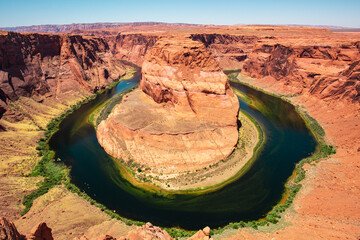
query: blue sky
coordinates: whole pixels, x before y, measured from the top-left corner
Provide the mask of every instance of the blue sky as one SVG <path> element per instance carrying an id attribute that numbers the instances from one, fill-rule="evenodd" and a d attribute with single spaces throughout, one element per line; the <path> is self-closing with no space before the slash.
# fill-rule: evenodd
<path id="1" fill-rule="evenodd" d="M 0 0 L 1 13 L 0 18 L 0 27 L 23 26 L 45 24 L 60 24 L 106 22 L 129 22 L 156 21 L 173 23 L 177 22 L 188 23 L 213 24 L 293 24 L 320 25 L 333 25 L 349 27 L 360 27 L 360 0 L 289 0 L 285 1 L 281 0 L 268 1 L 264 0 L 231 1 L 227 0 L 197 0 L 172 0 L 163 1 L 159 0 L 117 0 L 104 0 L 100 1 L 90 0 L 85 1 L 75 0 Z"/>

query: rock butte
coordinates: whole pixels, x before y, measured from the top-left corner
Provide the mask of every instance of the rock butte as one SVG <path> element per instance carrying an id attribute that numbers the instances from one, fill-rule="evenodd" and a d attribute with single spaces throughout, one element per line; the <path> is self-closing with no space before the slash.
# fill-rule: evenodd
<path id="1" fill-rule="evenodd" d="M 96 130 L 99 142 L 110 155 L 127 161 L 131 159 L 145 166 L 154 168 L 158 171 L 167 173 L 199 169 L 207 166 L 227 157 L 233 150 L 238 140 L 237 119 L 239 104 L 237 98 L 231 90 L 226 76 L 202 43 L 183 37 L 171 37 L 158 40 L 146 57 L 142 67 L 142 77 L 140 83 L 140 89 L 134 91 L 126 96 L 121 104 L 117 105 L 107 119 L 101 122 Z"/>

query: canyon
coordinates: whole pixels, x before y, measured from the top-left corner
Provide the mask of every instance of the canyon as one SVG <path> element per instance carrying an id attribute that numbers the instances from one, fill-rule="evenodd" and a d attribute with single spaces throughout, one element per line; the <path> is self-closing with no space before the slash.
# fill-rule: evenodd
<path id="1" fill-rule="evenodd" d="M 337 154 L 315 165 L 305 165 L 306 177 L 292 207 L 284 213 L 281 222 L 275 226 L 263 227 L 260 232 L 251 229 L 227 230 L 218 238 L 241 239 L 291 239 L 295 236 L 299 239 L 333 239 L 358 238 L 360 234 L 359 220 L 360 180 L 358 175 L 360 139 L 359 126 L 360 34 L 333 33 L 322 29 L 264 26 L 204 28 L 184 31 L 137 31 L 135 26 L 130 33 L 120 33 L 112 29 L 104 29 L 91 33 L 81 29 L 74 34 L 44 34 L 0 32 L 0 74 L 1 150 L 0 179 L 1 185 L 0 214 L 14 220 L 21 232 L 29 232 L 36 222 L 44 221 L 52 228 L 55 239 L 70 239 L 81 236 L 88 231 L 95 231 L 98 236 L 108 233 L 115 237 L 124 236 L 134 228 L 113 219 L 77 195 L 72 193 L 62 186 L 57 186 L 36 200 L 31 210 L 21 218 L 21 198 L 35 189 L 41 178 L 31 178 L 23 176 L 29 174 L 39 160 L 35 148 L 49 122 L 77 102 L 89 96 L 125 74 L 126 70 L 133 66 L 120 60 L 126 60 L 140 65 L 152 63 L 145 56 L 152 48 L 158 39 L 165 36 L 186 37 L 202 43 L 222 69 L 242 69 L 242 73 L 254 78 L 240 79 L 260 89 L 282 96 L 305 110 L 324 127 L 328 141 L 336 146 Z M 161 96 L 151 88 L 152 99 L 166 99 L 171 105 L 171 97 Z M 117 232 L 110 229 L 117 225 Z M 143 83 L 143 90 L 149 88 Z M 142 95 L 149 99 L 149 95 Z"/>

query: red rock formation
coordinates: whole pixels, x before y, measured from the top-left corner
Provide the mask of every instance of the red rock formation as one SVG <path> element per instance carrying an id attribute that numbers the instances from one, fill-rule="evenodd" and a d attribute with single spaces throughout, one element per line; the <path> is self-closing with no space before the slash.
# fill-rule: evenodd
<path id="1" fill-rule="evenodd" d="M 341 98 L 346 98 L 356 101 L 360 100 L 359 63 L 360 54 L 354 43 L 345 47 L 319 46 L 286 46 L 278 44 L 272 45 L 263 45 L 256 48 L 250 55 L 244 66 L 244 70 L 251 76 L 256 78 L 271 77 L 277 80 L 286 82 L 296 89 L 296 93 L 308 92 L 321 98 L 330 98 L 334 99 Z"/>
<path id="2" fill-rule="evenodd" d="M 212 238 L 210 236 L 210 228 L 208 227 L 206 227 L 202 230 L 200 230 L 191 237 L 187 239 L 189 240 L 212 240 Z"/>
<path id="3" fill-rule="evenodd" d="M 31 232 L 27 237 L 28 240 L 54 240 L 53 236 L 52 235 L 51 228 L 48 227 L 46 223 L 43 222 L 34 227 L 31 231 Z"/>
<path id="4" fill-rule="evenodd" d="M 156 103 L 166 103 L 174 107 L 176 111 L 189 113 L 193 112 L 200 121 L 204 121 L 220 123 L 226 125 L 236 125 L 236 120 L 238 104 L 229 87 L 227 78 L 218 65 L 215 60 L 206 49 L 204 45 L 186 38 L 181 39 L 163 39 L 154 46 L 142 66 L 142 78 L 140 84 L 140 89 L 152 98 Z"/>
<path id="5" fill-rule="evenodd" d="M 94 91 L 103 88 L 112 81 L 117 79 L 125 73 L 124 63 L 117 59 L 114 59 L 109 50 L 108 44 L 104 40 L 97 38 L 86 38 L 79 36 L 28 34 L 9 33 L 0 35 L 0 118 L 7 109 L 7 102 L 16 100 L 21 96 L 43 95 L 61 98 L 63 94 L 76 94 Z"/>
<path id="6" fill-rule="evenodd" d="M 14 223 L 8 221 L 6 218 L 0 217 L 0 239 L 3 240 L 24 240 L 26 239 L 25 236 L 21 235 L 18 231 Z"/>
<path id="7" fill-rule="evenodd" d="M 316 95 L 320 98 L 345 98 L 358 101 L 360 87 L 355 66 L 360 58 L 359 41 L 350 40 L 357 38 L 354 37 L 331 33 L 330 31 L 310 28 L 296 28 L 272 27 L 273 32 L 266 32 L 267 29 L 262 27 L 255 31 L 250 26 L 248 30 L 246 27 L 238 29 L 246 35 L 232 34 L 192 34 L 190 38 L 204 43 L 223 69 L 231 69 L 242 68 L 244 73 L 255 78 L 273 78 L 286 84 L 291 86 L 295 93 L 302 93 L 307 92 L 311 94 Z M 350 77 L 352 69 L 354 69 L 354 75 Z"/>
<path id="8" fill-rule="evenodd" d="M 99 142 L 110 155 L 127 160 L 132 159 L 157 171 L 172 172 L 199 169 L 225 158 L 231 153 L 237 142 L 238 136 L 237 128 L 238 100 L 229 87 L 227 78 L 203 44 L 191 40 L 187 38 L 166 38 L 158 41 L 151 50 L 143 64 L 140 86 L 142 91 L 137 90 L 127 96 L 122 103 L 117 106 L 105 121 L 98 126 L 97 131 Z"/>
<path id="9" fill-rule="evenodd" d="M 45 222 L 41 223 L 34 227 L 29 234 L 25 236 L 20 234 L 17 229 L 14 223 L 8 221 L 6 218 L 0 217 L 0 240 L 54 240 L 53 236 L 52 235 L 51 228 L 49 228 Z"/>
<path id="10" fill-rule="evenodd" d="M 122 239 L 127 240 L 153 240 L 157 239 L 166 240 L 173 240 L 173 238 L 164 230 L 162 230 L 158 227 L 154 226 L 150 223 L 149 222 L 147 223 L 141 227 L 140 227 L 135 230 L 129 232 L 127 236 Z"/>
<path id="11" fill-rule="evenodd" d="M 205 44 L 205 45 L 212 54 L 222 69 L 238 69 L 242 68 L 244 61 L 247 59 L 248 55 L 252 50 L 254 46 L 259 38 L 255 36 L 250 35 L 250 36 L 239 35 L 221 34 L 214 33 L 212 34 L 191 34 L 190 38 L 196 41 L 199 41 Z"/>
<path id="12" fill-rule="evenodd" d="M 155 43 L 159 37 L 158 36 L 141 34 L 118 34 L 115 36 L 107 37 L 106 40 L 111 50 L 115 57 L 121 59 L 129 61 L 134 63 L 138 65 L 141 65 L 147 52 Z"/>

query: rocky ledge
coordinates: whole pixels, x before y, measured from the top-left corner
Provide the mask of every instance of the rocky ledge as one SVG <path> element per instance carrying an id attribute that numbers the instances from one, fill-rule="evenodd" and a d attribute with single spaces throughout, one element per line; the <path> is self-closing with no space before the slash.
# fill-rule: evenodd
<path id="1" fill-rule="evenodd" d="M 200 169 L 227 157 L 233 150 L 238 140 L 237 119 L 239 104 L 237 98 L 231 90 L 226 76 L 202 43 L 194 41 L 188 38 L 170 37 L 158 40 L 146 57 L 142 67 L 142 77 L 140 83 L 140 89 L 134 91 L 126 96 L 121 104 L 117 105 L 107 119 L 101 122 L 96 130 L 99 142 L 108 153 L 117 158 L 127 161 L 131 159 L 143 166 L 148 167 L 161 173 L 168 173 Z"/>

